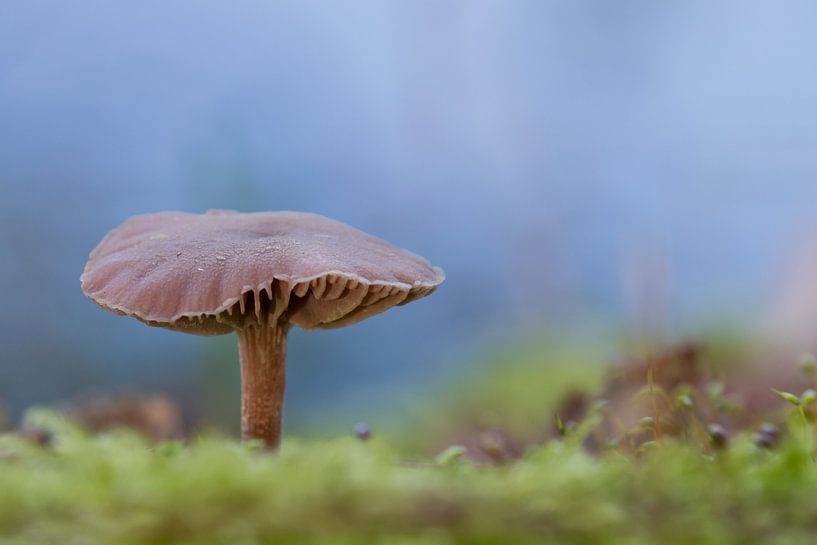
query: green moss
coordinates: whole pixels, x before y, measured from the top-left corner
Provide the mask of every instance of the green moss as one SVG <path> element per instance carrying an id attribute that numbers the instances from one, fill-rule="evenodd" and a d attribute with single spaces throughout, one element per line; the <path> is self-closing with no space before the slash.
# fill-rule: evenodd
<path id="1" fill-rule="evenodd" d="M 321 441 L 285 440 L 282 450 L 276 454 L 217 435 L 205 434 L 186 443 L 172 442 L 152 445 L 125 431 L 89 436 L 58 415 L 38 410 L 27 415 L 26 426 L 54 434 L 50 446 L 33 444 L 45 435 L 0 436 L 0 545 L 55 543 L 85 545 L 209 544 L 382 545 L 548 545 L 696 545 L 811 544 L 817 534 L 817 481 L 815 405 L 801 395 L 793 406 L 770 393 L 757 419 L 725 404 L 741 390 L 723 390 L 735 351 L 715 351 L 703 361 L 672 349 L 647 361 L 656 362 L 647 374 L 640 359 L 631 360 L 633 373 L 609 373 L 598 366 L 599 355 L 584 347 L 569 348 L 533 343 L 485 360 L 475 377 L 455 380 L 446 390 L 430 392 L 412 426 L 375 427 L 373 438 L 366 442 L 350 437 Z M 566 416 L 560 433 L 553 413 L 565 407 L 572 391 L 583 399 L 583 409 Z M 531 445 L 521 457 L 491 431 L 513 436 L 515 446 Z M 763 420 L 777 423 L 765 437 L 757 433 Z M 796 393 L 814 385 L 812 375 L 804 375 Z M 674 366 L 694 365 L 697 372 L 678 375 Z M 621 415 L 636 417 L 634 425 L 620 426 Z M 475 465 L 473 458 L 499 465 Z"/>
<path id="2" fill-rule="evenodd" d="M 521 441 L 526 442 L 539 439 L 553 424 L 554 414 L 565 395 L 578 391 L 589 397 L 602 387 L 605 376 L 604 357 L 593 347 L 549 340 L 533 341 L 528 340 L 511 347 L 504 347 L 500 353 L 486 355 L 484 360 L 473 363 L 471 374 L 455 376 L 405 411 L 410 414 L 407 425 L 395 426 L 402 433 L 393 433 L 388 437 L 403 449 L 424 452 L 431 446 L 441 448 L 452 437 L 482 429 L 499 427 Z"/>
<path id="3" fill-rule="evenodd" d="M 738 436 L 723 452 L 706 454 L 700 446 L 665 438 L 637 457 L 614 448 L 591 456 L 571 436 L 530 450 L 519 462 L 499 467 L 477 467 L 457 456 L 443 456 L 439 462 L 407 460 L 378 440 L 363 442 L 349 438 L 307 443 L 289 440 L 278 455 L 218 437 L 200 437 L 187 446 L 172 442 L 150 447 L 132 434 L 121 432 L 91 437 L 51 413 L 34 413 L 28 423 L 54 431 L 52 447 L 38 447 L 10 435 L 0 439 L 0 543 L 155 544 L 277 543 L 296 544 L 542 544 L 695 544 L 812 543 L 817 526 L 817 465 L 795 432 L 775 450 L 759 450 L 748 436 Z"/>

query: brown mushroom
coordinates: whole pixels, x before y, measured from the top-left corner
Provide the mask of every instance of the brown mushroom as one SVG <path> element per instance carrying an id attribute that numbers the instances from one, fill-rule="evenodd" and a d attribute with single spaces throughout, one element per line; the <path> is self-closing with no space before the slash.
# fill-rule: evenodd
<path id="1" fill-rule="evenodd" d="M 238 334 L 242 391 L 242 438 L 260 439 L 273 448 L 279 444 L 285 376 L 286 338 L 291 325 L 307 329 L 343 327 L 432 293 L 444 279 L 444 272 L 418 256 L 344 224 L 318 215 L 295 212 L 240 213 L 229 211 L 211 211 L 202 215 L 168 212 L 133 217 L 107 234 L 91 254 L 80 280 L 83 292 L 102 308 L 135 318 L 149 325 L 199 335 Z"/>

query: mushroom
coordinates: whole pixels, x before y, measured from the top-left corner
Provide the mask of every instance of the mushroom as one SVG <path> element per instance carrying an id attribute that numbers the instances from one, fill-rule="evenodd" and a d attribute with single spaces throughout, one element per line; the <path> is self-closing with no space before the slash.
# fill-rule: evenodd
<path id="1" fill-rule="evenodd" d="M 107 234 L 91 254 L 80 279 L 83 292 L 102 308 L 137 319 L 149 325 L 197 335 L 217 335 L 237 332 L 242 396 L 242 438 L 259 439 L 272 449 L 280 443 L 287 334 L 294 324 L 305 330 L 343 327 L 430 294 L 445 280 L 443 270 L 431 266 L 425 259 L 342 223 L 315 214 L 295 212 L 242 213 L 216 210 L 202 215 L 172 212 L 135 216 Z"/>

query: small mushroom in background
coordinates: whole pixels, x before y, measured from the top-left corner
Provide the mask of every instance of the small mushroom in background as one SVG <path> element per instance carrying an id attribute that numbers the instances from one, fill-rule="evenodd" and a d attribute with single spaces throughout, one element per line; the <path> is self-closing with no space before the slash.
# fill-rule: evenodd
<path id="1" fill-rule="evenodd" d="M 371 436 L 371 430 L 369 426 L 366 422 L 359 422 L 354 425 L 353 429 L 353 433 L 356 437 L 362 441 L 368 440 Z"/>
<path id="2" fill-rule="evenodd" d="M 80 279 L 83 292 L 101 307 L 137 319 L 149 325 L 199 335 L 237 334 L 240 360 L 242 392 L 242 438 L 259 439 L 273 449 L 280 441 L 287 333 L 294 324 L 306 330 L 343 327 L 430 294 L 445 280 L 440 267 L 432 267 L 425 259 L 337 221 L 313 214 L 294 212 L 241 213 L 230 211 L 211 211 L 203 215 L 167 212 L 133 217 L 107 234 L 92 252 Z"/>

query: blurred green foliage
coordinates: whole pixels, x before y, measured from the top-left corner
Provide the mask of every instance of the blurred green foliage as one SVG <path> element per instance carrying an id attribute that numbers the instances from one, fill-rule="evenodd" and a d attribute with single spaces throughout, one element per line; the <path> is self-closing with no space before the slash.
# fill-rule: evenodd
<path id="1" fill-rule="evenodd" d="M 814 447 L 817 443 L 813 366 L 801 366 L 802 395 L 781 390 L 782 400 L 764 388 L 770 402 L 760 415 L 766 422 L 741 417 L 740 408 L 724 408 L 731 395 L 722 375 L 745 377 L 746 368 L 736 368 L 750 342 L 712 336 L 705 351 L 692 342 L 656 352 L 654 347 L 632 347 L 615 372 L 599 364 L 607 359 L 590 345 L 543 340 L 519 343 L 474 362 L 471 376 L 454 377 L 441 387 L 427 391 L 423 402 L 364 441 L 351 436 L 322 441 L 287 438 L 277 454 L 208 431 L 184 442 L 149 443 L 125 429 L 92 436 L 56 412 L 29 410 L 20 432 L 0 436 L 0 545 L 59 543 L 91 545 L 203 544 L 349 544 L 498 545 L 505 544 L 620 545 L 811 544 L 817 529 L 817 464 Z M 565 410 L 572 395 L 581 397 L 583 409 L 568 419 Z M 612 425 L 631 409 L 635 424 L 625 429 Z"/>
<path id="2" fill-rule="evenodd" d="M 10 435 L 0 439 L 0 543 L 19 544 L 62 543 L 139 545 L 146 544 L 265 544 L 534 544 L 779 544 L 794 545 L 812 543 L 817 527 L 817 466 L 809 449 L 792 433 L 774 451 L 757 447 L 749 435 L 734 437 L 728 449 L 708 453 L 697 445 L 666 438 L 633 456 L 614 448 L 590 456 L 581 446 L 580 426 L 564 438 L 533 448 L 514 464 L 491 467 L 474 465 L 451 453 L 434 460 L 407 460 L 377 438 L 366 442 L 349 438 L 307 443 L 289 440 L 278 455 L 215 436 L 197 438 L 188 445 L 172 442 L 150 446 L 131 433 L 117 432 L 90 437 L 53 413 L 30 413 L 27 424 L 53 433 L 52 446 L 44 448 Z"/>
<path id="3" fill-rule="evenodd" d="M 486 354 L 482 359 L 474 362 L 470 373 L 457 376 L 445 381 L 422 400 L 406 409 L 406 423 L 397 427 L 400 431 L 388 437 L 403 448 L 424 450 L 440 447 L 453 436 L 482 429 L 500 428 L 522 441 L 535 441 L 553 426 L 555 412 L 563 398 L 573 392 L 580 392 L 591 395 L 597 392 L 604 382 L 604 357 L 599 349 L 591 345 L 562 342 L 551 339 L 522 341 L 513 346 L 504 346 L 502 350 Z"/>

